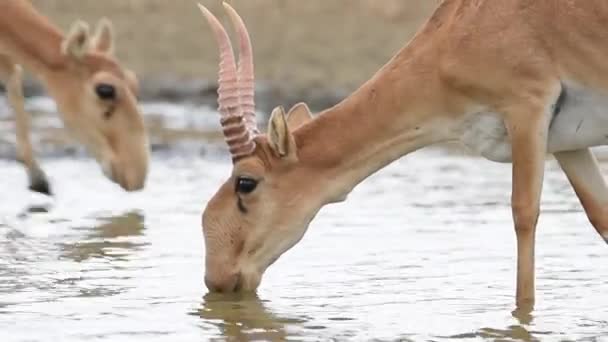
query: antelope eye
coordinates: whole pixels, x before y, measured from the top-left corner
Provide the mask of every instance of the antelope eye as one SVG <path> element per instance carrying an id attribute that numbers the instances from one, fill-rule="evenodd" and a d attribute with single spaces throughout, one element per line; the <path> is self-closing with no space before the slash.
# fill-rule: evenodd
<path id="1" fill-rule="evenodd" d="M 250 193 L 255 190 L 256 186 L 257 188 L 258 181 L 254 179 L 247 177 L 239 177 L 236 182 L 236 191 L 237 193 L 246 194 Z"/>
<path id="2" fill-rule="evenodd" d="M 96 93 L 99 98 L 103 100 L 115 100 L 116 98 L 116 91 L 114 86 L 109 84 L 102 84 L 104 83 L 96 85 L 95 90 Z"/>

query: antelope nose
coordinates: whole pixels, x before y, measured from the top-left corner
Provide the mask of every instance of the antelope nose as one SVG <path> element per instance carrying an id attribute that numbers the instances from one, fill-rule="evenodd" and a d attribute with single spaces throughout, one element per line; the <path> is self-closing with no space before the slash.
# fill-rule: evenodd
<path id="1" fill-rule="evenodd" d="M 219 278 L 215 278 L 205 275 L 205 284 L 209 291 L 214 292 L 226 293 L 235 292 L 239 291 L 240 276 L 239 272 L 231 275 Z"/>
<path id="2" fill-rule="evenodd" d="M 120 170 L 118 166 L 114 166 L 112 174 L 115 182 L 117 182 L 125 191 L 132 192 L 141 190 L 144 188 L 146 179 L 147 173 L 146 169 L 143 169 L 131 167 L 124 167 Z"/>

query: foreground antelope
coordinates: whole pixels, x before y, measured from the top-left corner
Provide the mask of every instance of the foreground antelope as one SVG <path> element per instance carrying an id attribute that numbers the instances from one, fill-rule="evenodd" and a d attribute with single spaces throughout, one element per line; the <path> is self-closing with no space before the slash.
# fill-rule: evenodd
<path id="1" fill-rule="evenodd" d="M 261 135 L 256 127 L 253 106 L 253 65 L 250 41 L 244 23 L 229 5 L 224 5 L 238 32 L 240 55 L 238 71 L 228 37 L 218 20 L 205 7 L 200 8 L 213 30 L 221 51 L 219 105 L 223 130 L 233 161 L 233 173 L 207 204 L 202 219 L 206 250 L 206 285 L 212 291 L 256 290 L 264 272 L 279 256 L 297 243 L 320 208 L 329 203 L 343 201 L 354 187 L 375 172 L 404 155 L 431 144 L 456 140 L 494 162 L 512 162 L 512 211 L 517 241 L 517 278 L 516 303 L 519 310 L 532 310 L 535 298 L 534 255 L 535 237 L 546 153 L 553 154 L 565 172 L 596 230 L 608 243 L 608 189 L 589 147 L 608 143 L 608 30 L 608 2 L 601 0 L 445 0 L 411 41 L 404 47 L 366 83 L 337 105 L 321 112 L 313 120 L 306 105 L 298 104 L 287 113 L 280 107 L 273 109 L 266 135 Z"/>
<path id="2" fill-rule="evenodd" d="M 0 4 L 0 80 L 6 84 L 7 96 L 16 116 L 18 158 L 26 166 L 31 190 L 49 194 L 50 189 L 45 175 L 35 160 L 29 136 L 30 122 L 29 114 L 25 111 L 22 90 L 21 64 L 38 76 L 56 102 L 67 129 L 90 150 L 101 165 L 105 175 L 128 191 L 139 190 L 144 186 L 148 167 L 148 144 L 143 119 L 138 107 L 136 97 L 139 86 L 134 73 L 121 67 L 113 55 L 114 45 L 111 25 L 108 20 L 101 20 L 93 37 L 89 33 L 88 26 L 79 20 L 74 24 L 66 37 L 51 23 L 36 11 L 29 2 L 21 0 L 2 0 Z"/>

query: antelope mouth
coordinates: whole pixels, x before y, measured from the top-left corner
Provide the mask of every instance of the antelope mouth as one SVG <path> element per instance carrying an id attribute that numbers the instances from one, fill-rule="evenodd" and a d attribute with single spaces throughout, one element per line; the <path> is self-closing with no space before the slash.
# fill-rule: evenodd
<path id="1" fill-rule="evenodd" d="M 118 185 L 124 190 L 130 192 L 138 191 L 144 188 L 145 178 L 141 179 L 137 179 L 137 177 L 129 177 L 127 170 L 121 170 L 118 164 L 114 163 L 102 163 L 102 169 L 103 173 L 109 180 Z"/>
<path id="2" fill-rule="evenodd" d="M 239 292 L 243 293 L 250 292 L 256 292 L 261 282 L 261 278 L 262 274 L 254 273 L 240 272 L 236 283 L 234 289 L 235 292 Z"/>

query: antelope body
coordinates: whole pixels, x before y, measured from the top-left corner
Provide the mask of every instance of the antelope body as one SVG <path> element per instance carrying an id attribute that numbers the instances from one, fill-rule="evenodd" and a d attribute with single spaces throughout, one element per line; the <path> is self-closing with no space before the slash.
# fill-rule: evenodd
<path id="1" fill-rule="evenodd" d="M 138 108 L 136 97 L 138 89 L 138 82 L 133 72 L 122 67 L 113 55 L 114 45 L 111 23 L 105 18 L 100 21 L 95 32 L 91 37 L 87 23 L 76 21 L 66 37 L 49 20 L 37 12 L 29 2 L 22 0 L 0 0 L 0 79 L 6 86 L 7 95 L 16 117 L 18 159 L 27 167 L 31 190 L 50 194 L 50 188 L 45 175 L 35 159 L 29 136 L 30 122 L 29 114 L 25 111 L 22 90 L 22 65 L 34 73 L 42 82 L 56 103 L 68 131 L 87 147 L 101 165 L 105 175 L 128 191 L 139 190 L 144 186 L 148 167 L 148 143 L 142 116 Z"/>
<path id="2" fill-rule="evenodd" d="M 414 37 L 369 80 L 340 103 L 319 113 L 313 118 L 305 104 L 297 104 L 286 114 L 281 106 L 273 109 L 267 133 L 262 135 L 245 123 L 246 114 L 240 103 L 252 97 L 251 90 L 242 90 L 237 84 L 254 76 L 252 71 L 237 73 L 229 41 L 220 24 L 210 12 L 202 8 L 220 44 L 221 56 L 219 102 L 224 126 L 224 133 L 233 156 L 233 172 L 207 204 L 202 220 L 206 249 L 205 281 L 210 291 L 256 290 L 264 272 L 276 259 L 300 240 L 314 216 L 326 204 L 343 200 L 356 185 L 394 160 L 423 147 L 442 142 L 459 141 L 489 160 L 512 163 L 512 211 L 517 241 L 516 305 L 519 310 L 532 311 L 535 299 L 534 246 L 546 155 L 553 154 L 568 178 L 595 229 L 608 243 L 608 189 L 589 147 L 608 144 L 608 29 L 608 2 L 601 0 L 444 0 Z M 234 10 L 224 5 L 239 32 L 241 52 L 251 50 L 244 25 Z M 244 64 L 252 64 L 249 52 L 239 60 Z"/>

